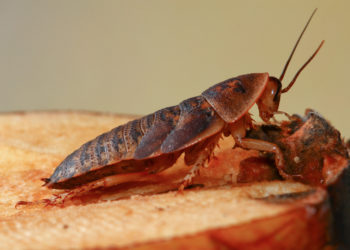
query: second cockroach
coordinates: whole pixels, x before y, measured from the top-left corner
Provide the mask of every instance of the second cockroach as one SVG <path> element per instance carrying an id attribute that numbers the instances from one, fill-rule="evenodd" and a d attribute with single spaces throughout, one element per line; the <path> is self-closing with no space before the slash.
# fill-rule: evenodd
<path id="1" fill-rule="evenodd" d="M 151 114 L 117 127 L 84 144 L 65 159 L 56 169 L 50 178 L 44 179 L 47 187 L 58 189 L 74 189 L 80 186 L 90 185 L 99 181 L 100 185 L 104 185 L 103 179 L 121 174 L 140 172 L 157 173 L 172 166 L 183 152 L 185 163 L 191 168 L 178 189 L 182 189 L 189 185 L 201 166 L 212 156 L 213 151 L 222 135 L 234 137 L 236 147 L 274 153 L 276 166 L 280 175 L 286 179 L 293 178 L 284 171 L 285 164 L 282 153 L 278 146 L 270 142 L 255 139 L 245 138 L 246 132 L 254 126 L 249 110 L 253 105 L 257 104 L 260 116 L 265 123 L 270 123 L 270 119 L 277 113 L 287 114 L 278 110 L 281 94 L 287 92 L 292 86 L 303 69 L 314 57 L 322 46 L 324 41 L 322 41 L 318 48 L 296 74 L 291 82 L 286 87 L 282 89 L 282 81 L 291 59 L 299 42 L 314 14 L 315 10 L 307 22 L 292 51 L 279 78 L 271 76 L 267 73 L 255 73 L 243 75 L 226 80 L 207 89 L 200 95 L 183 101 L 178 105 L 162 109 Z"/>

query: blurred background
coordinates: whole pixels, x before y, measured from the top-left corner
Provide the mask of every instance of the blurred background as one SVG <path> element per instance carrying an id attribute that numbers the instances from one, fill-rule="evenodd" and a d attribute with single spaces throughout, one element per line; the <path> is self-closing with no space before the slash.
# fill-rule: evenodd
<path id="1" fill-rule="evenodd" d="M 350 118 L 349 114 L 350 94 L 349 66 L 350 50 L 350 0 L 300 0 L 282 1 L 278 0 L 230 1 L 179 0 L 175 1 L 152 0 L 124 1 L 90 1 L 86 0 L 64 1 L 33 1 L 1 0 L 0 5 L 0 111 L 5 112 L 25 110 L 86 110 L 138 114 L 147 114 L 164 107 L 178 104 L 182 100 L 199 94 L 211 85 L 231 77 L 251 72 L 267 72 L 278 78 L 296 40 L 314 8 L 318 7 L 318 11 L 301 42 L 285 78 L 284 85 L 288 83 L 299 68 L 314 51 L 323 38 L 327 42 L 312 63 L 304 71 L 290 92 L 282 96 L 280 110 L 302 114 L 307 107 L 315 109 L 332 122 L 346 137 L 350 138 Z"/>

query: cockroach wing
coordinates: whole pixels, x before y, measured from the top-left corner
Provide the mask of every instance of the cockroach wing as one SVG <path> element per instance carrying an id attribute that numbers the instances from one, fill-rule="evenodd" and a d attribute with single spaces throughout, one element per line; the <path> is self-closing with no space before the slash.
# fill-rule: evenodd
<path id="1" fill-rule="evenodd" d="M 169 107 L 155 112 L 153 116 L 154 120 L 152 125 L 143 136 L 134 153 L 133 158 L 138 160 L 157 156 L 161 154 L 160 148 L 164 140 L 175 127 L 177 122 L 179 118 L 180 110 L 178 106 Z"/>
<path id="2" fill-rule="evenodd" d="M 219 117 L 209 104 L 203 97 L 199 96 L 188 99 L 179 104 L 181 112 L 179 120 L 176 126 L 166 138 L 161 146 L 161 151 L 164 153 L 170 153 L 181 150 L 194 144 L 201 140 L 202 140 L 221 131 L 224 125 L 224 121 Z"/>
<path id="3" fill-rule="evenodd" d="M 122 161 L 135 159 L 146 158 L 150 155 L 155 156 L 160 155 L 160 147 L 165 138 L 172 130 L 175 126 L 179 118 L 180 110 L 179 106 L 173 106 L 158 111 L 142 118 L 131 121 L 126 124 L 117 127 L 108 132 L 103 134 L 88 142 L 72 153 L 57 167 L 51 177 L 47 181 L 47 186 L 52 186 L 59 182 L 63 182 L 73 177 L 80 176 L 93 171 L 99 170 L 108 165 L 117 164 Z M 99 171 L 100 176 L 107 175 L 108 169 L 105 171 Z"/>
<path id="4" fill-rule="evenodd" d="M 224 121 L 228 123 L 232 123 L 236 121 L 244 115 L 257 101 L 266 87 L 269 77 L 268 73 L 254 73 L 252 74 L 248 74 L 229 79 L 213 86 L 203 92 L 202 95 L 210 104 L 218 114 Z"/>

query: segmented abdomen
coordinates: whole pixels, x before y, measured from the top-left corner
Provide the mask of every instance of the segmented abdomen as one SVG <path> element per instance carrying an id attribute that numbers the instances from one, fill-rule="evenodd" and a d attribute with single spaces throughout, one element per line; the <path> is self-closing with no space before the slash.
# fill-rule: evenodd
<path id="1" fill-rule="evenodd" d="M 59 182 L 84 174 L 93 170 L 97 170 L 105 166 L 115 164 L 127 160 L 142 160 L 157 157 L 163 154 L 169 154 L 183 149 L 191 145 L 201 139 L 200 135 L 207 137 L 218 132 L 222 129 L 224 122 L 215 112 L 206 100 L 203 97 L 199 96 L 185 100 L 178 105 L 166 108 L 144 117 L 131 121 L 126 124 L 115 128 L 86 143 L 67 157 L 57 168 L 48 181 L 47 186 Z"/>
<path id="2" fill-rule="evenodd" d="M 84 144 L 78 149 L 72 153 L 58 166 L 53 174 L 50 178 L 49 182 L 54 183 L 80 175 L 107 165 L 115 164 L 123 160 L 133 159 L 136 150 L 142 139 L 150 129 L 154 129 L 154 125 L 159 126 L 163 126 L 163 130 L 167 128 L 170 132 L 175 126 L 179 117 L 180 111 L 179 106 L 174 106 L 163 109 L 151 114 L 119 126 L 106 133 L 100 135 L 94 139 Z M 141 149 L 142 153 L 147 150 L 143 149 L 139 146 L 139 155 Z M 151 148 L 152 148 L 152 145 L 147 145 Z M 158 131 L 162 130 L 158 127 Z M 154 146 L 152 150 L 154 151 Z"/>

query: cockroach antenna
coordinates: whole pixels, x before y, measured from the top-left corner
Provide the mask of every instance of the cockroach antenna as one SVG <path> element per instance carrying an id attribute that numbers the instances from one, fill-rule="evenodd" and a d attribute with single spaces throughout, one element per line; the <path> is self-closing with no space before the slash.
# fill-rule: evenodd
<path id="1" fill-rule="evenodd" d="M 286 92 L 292 87 L 295 82 L 297 78 L 305 67 L 307 66 L 316 55 L 319 51 L 323 45 L 325 41 L 326 40 L 322 40 L 319 46 L 313 54 L 304 64 L 297 72 L 292 80 L 287 87 L 281 90 L 281 93 L 285 93 Z"/>
<path id="2" fill-rule="evenodd" d="M 290 62 L 301 39 L 307 28 L 317 10 L 317 8 L 316 8 L 311 15 L 306 24 L 296 43 L 295 44 L 293 49 L 284 67 L 280 77 L 279 78 L 279 79 L 282 83 L 282 81 L 288 68 Z M 291 88 L 302 71 L 311 61 L 316 55 L 324 43 L 324 39 L 319 46 L 313 54 L 304 64 L 298 71 L 295 75 L 293 79 L 288 85 L 286 88 L 282 89 L 281 93 L 285 93 L 286 92 Z"/>

